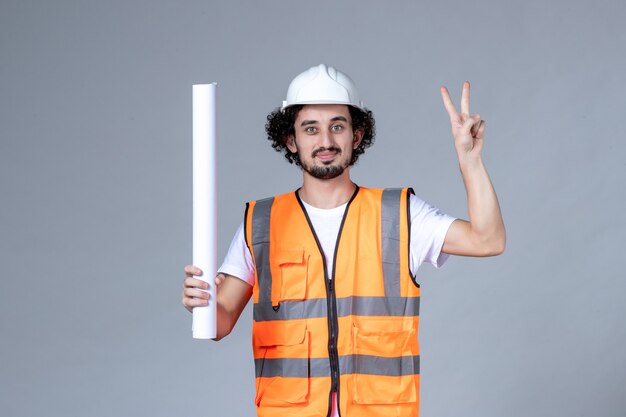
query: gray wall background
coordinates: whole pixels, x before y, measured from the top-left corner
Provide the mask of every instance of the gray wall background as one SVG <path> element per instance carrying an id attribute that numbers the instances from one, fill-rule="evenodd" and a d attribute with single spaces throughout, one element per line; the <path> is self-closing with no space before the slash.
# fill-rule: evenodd
<path id="1" fill-rule="evenodd" d="M 422 267 L 422 416 L 626 416 L 625 283 L 623 270 L 625 156 L 624 129 L 626 56 L 625 3 L 618 1 L 338 1 L 54 1 L 0 0 L 0 337 L 0 415 L 5 416 L 252 416 L 254 382 L 250 343 L 251 312 L 249 305 L 232 336 L 219 343 L 191 339 L 191 316 L 179 305 L 183 266 L 191 261 L 191 84 L 219 81 L 220 259 L 243 215 L 243 202 L 294 189 L 302 181 L 299 171 L 271 149 L 262 131 L 266 114 L 281 103 L 291 77 L 323 61 L 351 74 L 378 120 L 377 142 L 352 171 L 357 183 L 369 186 L 413 186 L 418 194 L 454 216 L 466 217 L 466 199 L 438 86 L 447 85 L 458 103 L 462 80 L 472 80 L 472 108 L 487 120 L 485 159 L 501 201 L 508 232 L 508 250 L 502 257 L 487 259 L 452 258 L 442 270 Z"/>

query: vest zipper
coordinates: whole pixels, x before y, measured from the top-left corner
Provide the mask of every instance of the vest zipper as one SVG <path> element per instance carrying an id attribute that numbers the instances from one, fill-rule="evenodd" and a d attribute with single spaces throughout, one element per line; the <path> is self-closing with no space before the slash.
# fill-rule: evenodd
<path id="1" fill-rule="evenodd" d="M 351 204 L 359 191 L 359 187 L 355 184 L 355 190 L 347 204 L 339 229 L 333 257 L 333 264 L 332 279 L 329 279 L 326 261 L 323 250 L 309 217 L 297 191 L 295 192 L 297 200 L 300 205 L 318 247 L 323 263 L 323 269 L 327 299 L 328 342 L 329 359 L 331 371 L 331 391 L 329 394 L 329 400 L 328 417 L 330 417 L 332 410 L 332 393 L 337 392 L 337 405 L 338 415 L 341 416 L 339 404 L 339 366 L 337 346 L 338 332 L 337 306 L 334 288 L 335 280 L 335 273 L 338 249 L 343 228 Z"/>
<path id="2" fill-rule="evenodd" d="M 329 334 L 329 341 L 328 348 L 330 361 L 332 380 L 332 385 L 331 392 L 338 392 L 339 382 L 339 369 L 337 345 L 338 331 L 336 300 L 334 288 L 334 279 L 327 280 L 327 293 L 329 317 L 328 316 Z"/>

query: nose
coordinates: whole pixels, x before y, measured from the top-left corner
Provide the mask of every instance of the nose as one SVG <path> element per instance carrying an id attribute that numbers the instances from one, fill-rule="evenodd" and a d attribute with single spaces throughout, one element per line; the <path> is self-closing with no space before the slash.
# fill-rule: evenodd
<path id="1" fill-rule="evenodd" d="M 329 131 L 325 130 L 323 130 L 319 136 L 320 141 L 319 145 L 320 147 L 329 148 L 334 146 L 334 140 L 333 136 Z"/>

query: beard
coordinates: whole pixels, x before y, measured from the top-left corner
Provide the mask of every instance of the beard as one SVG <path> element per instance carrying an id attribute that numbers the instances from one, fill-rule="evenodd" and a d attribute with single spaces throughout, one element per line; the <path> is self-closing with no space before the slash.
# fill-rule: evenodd
<path id="1" fill-rule="evenodd" d="M 324 166 L 310 165 L 300 159 L 301 166 L 303 170 L 312 176 L 318 179 L 332 179 L 341 175 L 349 165 L 349 160 L 344 162 L 340 160 L 338 165 L 329 164 Z M 328 148 L 321 148 L 312 153 L 312 159 L 320 152 L 325 151 L 332 151 L 336 152 L 338 158 L 342 153 L 341 149 L 334 147 Z"/>
<path id="2" fill-rule="evenodd" d="M 307 172 L 312 176 L 319 179 L 332 179 L 340 176 L 344 171 L 346 167 L 338 165 L 322 166 L 314 166 L 310 167 L 303 165 L 303 169 Z"/>

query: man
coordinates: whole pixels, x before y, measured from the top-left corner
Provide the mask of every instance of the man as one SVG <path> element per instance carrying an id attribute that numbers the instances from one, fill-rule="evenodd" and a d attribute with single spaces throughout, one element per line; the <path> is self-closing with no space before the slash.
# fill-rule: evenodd
<path id="1" fill-rule="evenodd" d="M 419 287 L 414 275 L 423 261 L 440 267 L 448 255 L 491 256 L 504 252 L 505 231 L 497 198 L 481 158 L 485 125 L 478 114 L 469 115 L 469 82 L 463 85 L 460 114 L 443 86 L 440 92 L 450 118 L 455 147 L 468 196 L 469 221 L 451 218 L 414 196 L 411 189 L 370 189 L 359 187 L 350 180 L 350 167 L 374 140 L 373 114 L 362 106 L 351 78 L 333 68 L 321 64 L 297 76 L 290 84 L 283 107 L 269 114 L 266 130 L 274 148 L 302 168 L 303 184 L 297 191 L 247 204 L 245 219 L 236 235 L 218 275 L 218 340 L 229 333 L 252 295 L 254 303 L 253 344 L 257 382 L 256 403 L 258 416 L 417 416 L 419 411 L 419 350 L 417 338 Z M 203 272 L 189 264 L 183 287 L 183 304 L 188 310 L 207 304 L 206 283 L 193 277 Z"/>

